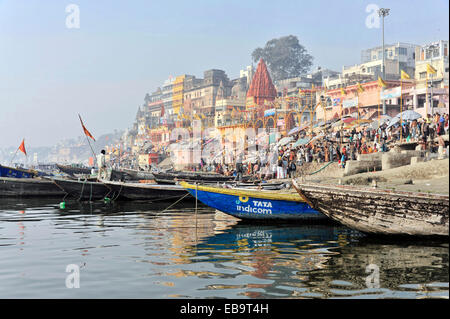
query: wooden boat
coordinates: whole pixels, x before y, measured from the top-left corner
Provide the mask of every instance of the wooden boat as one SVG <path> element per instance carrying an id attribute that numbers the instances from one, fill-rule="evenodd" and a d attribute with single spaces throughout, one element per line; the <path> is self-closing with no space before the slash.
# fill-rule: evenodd
<path id="1" fill-rule="evenodd" d="M 138 180 L 154 180 L 154 176 L 153 173 L 146 171 L 141 171 L 123 168 L 122 170 L 126 173 L 128 174 L 128 179 L 131 180 L 137 181 Z"/>
<path id="2" fill-rule="evenodd" d="M 176 185 L 162 185 L 152 184 L 130 183 L 107 181 L 102 182 L 112 191 L 108 197 L 115 199 L 117 198 L 129 200 L 156 200 L 160 201 L 169 200 L 173 200 L 178 199 L 188 194 L 187 198 L 193 199 L 186 190 L 182 186 Z"/>
<path id="3" fill-rule="evenodd" d="M 228 214 L 242 219 L 265 220 L 294 220 L 327 219 L 324 215 L 311 208 L 304 199 L 294 192 L 270 191 L 260 190 L 232 189 L 223 188 L 201 185 L 195 185 L 184 182 L 180 182 L 181 186 L 188 190 L 190 194 L 202 202 L 206 205 Z"/>
<path id="4" fill-rule="evenodd" d="M 51 180 L 62 189 L 69 196 L 76 199 L 81 200 L 91 200 L 102 199 L 111 195 L 113 191 L 104 184 L 105 183 L 100 182 L 96 182 L 84 180 L 78 181 L 79 180 L 59 179 L 56 178 Z"/>
<path id="5" fill-rule="evenodd" d="M 259 183 L 243 183 L 237 182 L 233 183 L 227 182 L 229 183 L 225 183 L 225 187 L 232 188 L 256 189 L 271 190 L 281 190 L 286 188 L 286 183 L 282 182 Z"/>
<path id="6" fill-rule="evenodd" d="M 385 190 L 369 188 L 356 188 L 348 186 L 336 185 L 306 184 L 299 184 L 294 179 L 293 184 L 298 192 L 311 206 L 330 218 L 343 224 L 353 229 L 367 233 L 389 235 L 415 235 L 419 236 L 436 235 L 449 236 L 449 196 Z"/>
<path id="7" fill-rule="evenodd" d="M 65 192 L 60 189 L 53 181 L 47 179 L 33 178 L 20 178 L 0 177 L 0 197 L 61 197 L 65 195 Z"/>
<path id="8" fill-rule="evenodd" d="M 37 171 L 33 170 L 24 169 L 20 168 L 16 168 L 0 165 L 0 177 L 24 178 L 32 178 L 38 175 Z"/>
<path id="9" fill-rule="evenodd" d="M 91 174 L 91 168 L 89 168 L 73 166 L 66 165 L 56 164 L 59 170 L 69 175 L 73 175 L 72 176 L 76 174 L 83 175 L 87 175 Z"/>
<path id="10" fill-rule="evenodd" d="M 155 181 L 159 184 L 175 184 L 179 181 L 184 181 L 192 183 L 198 182 L 199 183 L 217 183 L 230 182 L 235 180 L 235 176 L 227 176 L 215 173 L 193 172 L 167 172 L 163 173 L 153 173 Z M 249 178 L 244 176 L 243 181 Z"/>

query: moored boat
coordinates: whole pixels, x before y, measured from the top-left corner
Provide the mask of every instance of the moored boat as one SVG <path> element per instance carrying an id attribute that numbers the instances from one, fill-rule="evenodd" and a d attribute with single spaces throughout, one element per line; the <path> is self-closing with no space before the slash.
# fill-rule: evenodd
<path id="1" fill-rule="evenodd" d="M 253 190 L 229 188 L 223 188 L 201 185 L 195 185 L 184 182 L 180 182 L 181 186 L 188 190 L 190 194 L 206 205 L 228 214 L 242 219 L 265 220 L 306 220 L 327 219 L 324 215 L 311 208 L 304 199 L 294 192 L 259 190 Z"/>
<path id="2" fill-rule="evenodd" d="M 103 183 L 84 180 L 78 181 L 79 180 L 59 179 L 56 178 L 51 180 L 56 184 L 69 196 L 76 199 L 81 200 L 91 200 L 102 199 L 111 195 L 113 191 Z"/>
<path id="3" fill-rule="evenodd" d="M 117 182 L 107 181 L 102 182 L 112 191 L 109 196 L 114 199 L 118 198 L 122 199 L 131 200 L 153 200 L 164 201 L 175 200 L 187 195 L 186 197 L 192 198 L 186 190 L 182 186 L 176 185 L 162 185 L 154 184 L 132 183 Z"/>
<path id="4" fill-rule="evenodd" d="M 0 197 L 61 197 L 65 195 L 65 192 L 60 189 L 53 181 L 47 179 L 33 178 L 22 178 L 0 177 Z"/>
<path id="5" fill-rule="evenodd" d="M 227 176 L 215 173 L 195 172 L 162 172 L 158 173 L 153 173 L 154 179 L 157 183 L 166 184 L 174 184 L 178 181 L 194 182 L 211 183 L 223 182 L 227 182 L 235 180 L 235 176 Z"/>
<path id="6" fill-rule="evenodd" d="M 32 178 L 38 175 L 37 171 L 33 170 L 24 169 L 20 168 L 16 168 L 0 165 L 0 177 L 24 178 Z"/>
<path id="7" fill-rule="evenodd" d="M 294 179 L 293 184 L 298 192 L 311 206 L 330 218 L 356 230 L 371 234 L 392 235 L 408 235 L 425 236 L 434 235 L 449 236 L 449 195 L 443 195 L 406 192 L 367 188 L 358 188 L 340 185 L 303 184 L 297 183 Z"/>
<path id="8" fill-rule="evenodd" d="M 66 165 L 56 164 L 57 168 L 61 171 L 69 175 L 73 175 L 78 174 L 83 175 L 87 175 L 91 174 L 91 169 L 89 168 L 76 166 L 72 166 Z"/>
<path id="9" fill-rule="evenodd" d="M 130 169 L 123 168 L 122 170 L 126 173 L 128 174 L 130 180 L 136 180 L 134 181 L 141 180 L 153 180 L 154 178 L 154 174 L 148 171 L 142 171 Z"/>

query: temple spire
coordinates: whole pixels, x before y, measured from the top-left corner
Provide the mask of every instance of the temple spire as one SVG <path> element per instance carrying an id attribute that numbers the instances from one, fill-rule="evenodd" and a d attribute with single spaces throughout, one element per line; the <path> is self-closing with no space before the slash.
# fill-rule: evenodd
<path id="1" fill-rule="evenodd" d="M 271 101 L 275 99 L 277 95 L 277 91 L 272 81 L 266 65 L 262 57 L 259 62 L 248 91 L 247 93 L 247 97 L 253 97 L 256 104 L 260 106 L 264 104 L 264 100 Z"/>

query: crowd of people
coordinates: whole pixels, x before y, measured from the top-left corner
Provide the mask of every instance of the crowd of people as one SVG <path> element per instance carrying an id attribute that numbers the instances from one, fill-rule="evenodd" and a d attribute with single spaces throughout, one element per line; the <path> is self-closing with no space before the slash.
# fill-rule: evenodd
<path id="1" fill-rule="evenodd" d="M 189 170 L 198 171 L 213 172 L 229 176 L 235 175 L 237 180 L 241 180 L 243 176 L 249 175 L 257 179 L 281 179 L 295 177 L 300 167 L 308 163 L 323 163 L 338 162 L 340 167 L 344 168 L 347 160 L 356 160 L 359 154 L 366 154 L 378 152 L 387 152 L 397 142 L 416 142 L 424 151 L 437 152 L 439 146 L 444 146 L 443 140 L 434 138 L 448 133 L 449 127 L 449 121 L 448 114 L 437 114 L 429 115 L 425 118 L 420 118 L 413 120 L 399 120 L 395 123 L 388 121 L 379 125 L 378 122 L 361 125 L 334 127 L 330 124 L 321 128 L 317 134 L 307 130 L 303 130 L 293 136 L 292 142 L 283 146 L 274 143 L 271 148 L 266 149 L 263 156 L 253 156 L 249 160 L 249 154 L 244 152 L 239 153 L 234 163 L 226 164 L 215 162 L 206 163 L 204 159 L 197 165 L 193 165 Z M 306 143 L 294 147 L 295 142 L 301 138 Z"/>

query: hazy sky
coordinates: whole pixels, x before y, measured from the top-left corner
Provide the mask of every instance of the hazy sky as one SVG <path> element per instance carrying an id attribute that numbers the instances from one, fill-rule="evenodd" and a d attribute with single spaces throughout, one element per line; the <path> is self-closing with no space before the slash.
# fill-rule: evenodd
<path id="1" fill-rule="evenodd" d="M 225 70 L 230 79 L 238 77 L 240 69 L 251 63 L 251 52 L 273 38 L 293 34 L 314 58 L 314 65 L 341 71 L 342 66 L 360 63 L 360 50 L 381 45 L 381 29 L 366 27 L 367 6 L 371 4 L 392 9 L 385 21 L 385 43 L 401 42 L 421 44 L 449 38 L 448 0 L 416 1 L 363 1 L 351 0 L 295 1 L 280 0 L 274 1 L 236 0 L 150 1 L 77 0 L 68 1 L 0 0 L 0 147 L 18 146 L 24 137 L 29 147 L 49 146 L 64 138 L 75 137 L 83 134 L 76 114 L 80 113 L 88 129 L 95 136 L 130 127 L 146 93 L 153 91 L 171 75 L 189 74 L 202 77 L 205 70 L 213 68 Z M 79 7 L 80 27 L 69 29 L 66 25 L 66 7 L 73 3 Z"/>

